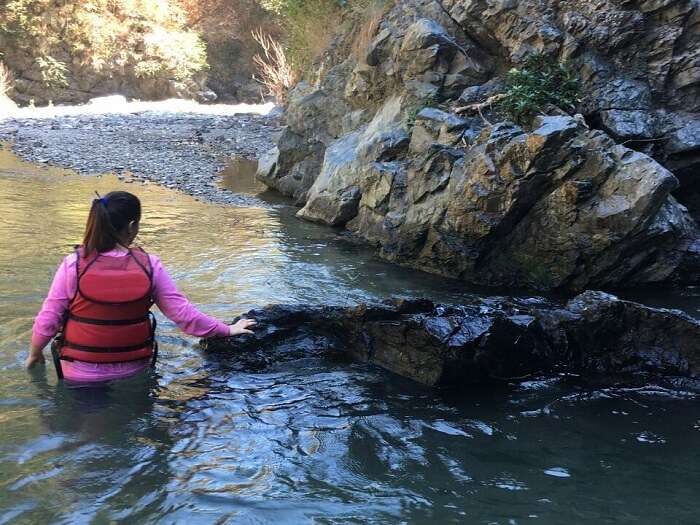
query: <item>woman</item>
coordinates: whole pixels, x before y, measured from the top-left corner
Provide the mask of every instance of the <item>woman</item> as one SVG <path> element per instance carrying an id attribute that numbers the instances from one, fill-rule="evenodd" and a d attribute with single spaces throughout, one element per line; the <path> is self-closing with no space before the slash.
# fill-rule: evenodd
<path id="1" fill-rule="evenodd" d="M 27 368 L 44 362 L 43 349 L 57 333 L 54 356 L 59 376 L 71 381 L 92 382 L 125 378 L 143 370 L 156 360 L 157 346 L 154 338 L 155 322 L 149 308 L 154 304 L 186 334 L 201 337 L 221 337 L 252 333 L 253 320 L 245 319 L 229 326 L 198 311 L 178 290 L 159 258 L 131 245 L 138 233 L 141 210 L 140 200 L 129 192 L 117 191 L 93 200 L 86 226 L 83 243 L 74 253 L 66 257 L 56 273 L 48 295 L 34 323 L 30 353 L 26 361 Z"/>

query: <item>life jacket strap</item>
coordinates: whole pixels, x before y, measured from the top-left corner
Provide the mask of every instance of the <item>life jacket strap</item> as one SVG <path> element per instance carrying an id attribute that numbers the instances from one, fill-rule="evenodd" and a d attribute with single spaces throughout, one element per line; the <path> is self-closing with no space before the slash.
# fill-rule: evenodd
<path id="1" fill-rule="evenodd" d="M 121 326 L 137 324 L 150 320 L 149 314 L 133 319 L 117 320 L 112 320 L 88 318 L 83 317 L 70 313 L 67 318 L 80 323 L 97 325 L 116 326 Z"/>
<path id="2" fill-rule="evenodd" d="M 60 333 L 51 343 L 51 351 L 56 373 L 59 380 L 63 380 L 63 372 L 61 364 L 61 360 L 60 351 L 62 344 Z"/>
<path id="3" fill-rule="evenodd" d="M 108 353 L 129 352 L 139 350 L 148 346 L 152 346 L 154 342 L 154 338 L 151 337 L 142 343 L 132 345 L 115 347 L 100 347 L 81 345 L 64 339 L 62 343 L 63 347 L 68 347 L 78 351 L 100 353 Z"/>
<path id="4" fill-rule="evenodd" d="M 153 342 L 152 347 L 152 352 L 151 367 L 155 368 L 158 355 L 158 344 L 157 340 L 155 336 L 157 325 L 157 321 L 155 315 L 152 311 L 148 311 L 148 316 L 151 322 L 151 338 Z"/>

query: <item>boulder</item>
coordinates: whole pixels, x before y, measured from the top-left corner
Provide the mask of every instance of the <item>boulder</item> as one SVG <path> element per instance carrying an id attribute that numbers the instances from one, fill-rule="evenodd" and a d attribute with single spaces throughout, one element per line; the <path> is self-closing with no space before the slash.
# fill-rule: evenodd
<path id="1" fill-rule="evenodd" d="M 292 197 L 300 204 L 305 203 L 307 193 L 320 171 L 326 147 L 344 132 L 343 123 L 347 121 L 348 105 L 337 97 L 331 89 L 317 89 L 302 81 L 290 92 L 288 105 L 283 117 L 284 128 L 278 138 L 276 147 L 266 155 L 256 178 L 268 186 Z M 333 78 L 336 73 L 332 71 L 327 74 Z"/>
<path id="2" fill-rule="evenodd" d="M 366 188 L 373 175 L 381 170 L 381 164 L 393 159 L 408 147 L 409 137 L 401 122 L 403 111 L 402 99 L 396 98 L 387 101 L 384 106 L 369 124 L 336 140 L 327 148 L 320 173 L 309 190 L 305 206 L 297 213 L 299 217 L 333 226 L 342 226 L 356 216 L 360 199 L 363 193 L 361 187 Z"/>
<path id="3" fill-rule="evenodd" d="M 214 91 L 209 89 L 199 90 L 201 91 L 196 92 L 196 100 L 203 103 L 212 103 L 216 101 L 219 97 Z"/>
<path id="4" fill-rule="evenodd" d="M 501 79 L 497 78 L 488 81 L 482 84 L 474 85 L 465 88 L 460 95 L 458 101 L 461 105 L 465 105 L 479 103 L 484 101 L 488 98 L 504 91 L 505 85 Z"/>
<path id="5" fill-rule="evenodd" d="M 688 114 L 687 118 L 679 119 L 677 125 L 670 135 L 667 145 L 668 152 L 672 154 L 680 154 L 697 153 L 700 149 L 700 119 L 694 117 Z"/>
<path id="6" fill-rule="evenodd" d="M 335 226 L 345 225 L 353 233 L 380 247 L 381 256 L 399 263 L 480 284 L 522 286 L 541 290 L 560 289 L 578 290 L 600 286 L 610 287 L 668 280 L 680 266 L 697 231 L 693 221 L 669 194 L 679 184 L 673 175 L 649 157 L 619 145 L 603 133 L 588 129 L 581 119 L 560 116 L 540 117 L 531 133 L 509 123 L 486 129 L 473 145 L 451 143 L 466 123 L 437 110 L 427 109 L 415 123 L 410 149 L 419 156 L 405 162 L 382 158 L 366 138 L 384 135 L 356 132 L 338 140 L 327 150 L 324 166 L 298 216 Z M 373 150 L 369 159 L 360 152 Z"/>
<path id="7" fill-rule="evenodd" d="M 687 196 L 689 189 L 691 194 L 700 192 L 700 120 L 696 115 L 676 113 L 667 118 L 664 134 L 667 138 L 665 143 L 666 159 L 665 163 L 678 177 L 683 191 L 679 193 L 679 197 Z M 700 208 L 696 208 L 695 212 L 700 212 Z"/>
<path id="8" fill-rule="evenodd" d="M 409 26 L 401 45 L 401 51 L 405 53 L 412 51 L 416 51 L 434 46 L 439 46 L 456 51 L 459 47 L 448 33 L 445 28 L 435 21 L 423 18 L 421 18 Z"/>
<path id="9" fill-rule="evenodd" d="M 361 132 L 354 132 L 334 142 L 326 151 L 322 170 L 320 175 L 316 178 L 305 206 L 298 212 L 298 216 L 312 221 L 324 223 L 333 226 L 342 226 L 356 215 L 360 194 L 358 185 L 359 176 L 358 169 L 362 168 L 362 164 L 357 159 L 357 150 L 361 136 Z"/>
<path id="10" fill-rule="evenodd" d="M 415 153 L 423 153 L 427 151 L 435 145 L 440 146 L 453 146 L 459 143 L 463 136 L 465 131 L 469 125 L 468 121 L 450 113 L 434 108 L 423 108 L 417 115 L 411 135 L 410 146 L 410 150 Z"/>
<path id="11" fill-rule="evenodd" d="M 658 135 L 655 127 L 654 116 L 651 112 L 639 110 L 624 110 L 612 109 L 599 112 L 602 128 L 618 140 L 643 139 L 650 139 Z"/>
<path id="12" fill-rule="evenodd" d="M 303 136 L 293 131 L 288 126 L 283 128 L 279 136 L 275 147 L 260 157 L 256 178 L 271 188 L 292 197 L 298 202 L 304 202 L 308 190 L 315 179 L 323 158 L 325 148 L 321 143 L 315 142 L 309 144 Z"/>
<path id="13" fill-rule="evenodd" d="M 572 373 L 582 375 L 584 380 L 613 384 L 655 381 L 700 392 L 700 322 L 678 311 L 650 308 L 600 292 L 587 292 L 562 305 L 540 299 L 474 298 L 461 305 L 440 305 L 424 300 L 393 300 L 379 304 L 350 306 L 273 305 L 250 311 L 242 316 L 258 320 L 254 335 L 202 340 L 206 352 L 237 367 L 258 368 L 284 360 L 327 355 L 344 356 L 376 365 L 429 386 L 440 387 L 467 387 L 478 383 L 515 381 L 532 374 Z"/>

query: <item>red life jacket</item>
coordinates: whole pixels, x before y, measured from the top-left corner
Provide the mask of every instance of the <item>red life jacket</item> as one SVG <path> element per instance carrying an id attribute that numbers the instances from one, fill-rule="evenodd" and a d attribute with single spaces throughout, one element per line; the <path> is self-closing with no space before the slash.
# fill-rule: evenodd
<path id="1" fill-rule="evenodd" d="M 148 255 L 141 248 L 129 250 L 128 256 L 112 257 L 95 254 L 85 258 L 82 248 L 76 248 L 77 256 L 76 268 L 77 276 L 77 289 L 69 309 L 61 340 L 60 359 L 99 363 L 125 362 L 153 357 L 154 351 L 155 319 L 151 323 L 150 308 L 153 303 L 153 287 L 152 270 Z"/>

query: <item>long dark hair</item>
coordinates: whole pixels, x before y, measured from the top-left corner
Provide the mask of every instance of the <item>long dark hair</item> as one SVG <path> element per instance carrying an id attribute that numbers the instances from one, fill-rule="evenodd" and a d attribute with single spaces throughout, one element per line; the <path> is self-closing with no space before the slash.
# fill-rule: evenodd
<path id="1" fill-rule="evenodd" d="M 128 192 L 122 191 L 115 191 L 93 200 L 86 225 L 83 242 L 84 257 L 86 257 L 94 253 L 100 253 L 114 249 L 118 242 L 122 241 L 120 235 L 131 221 L 139 223 L 141 215 L 141 205 L 138 197 Z"/>

